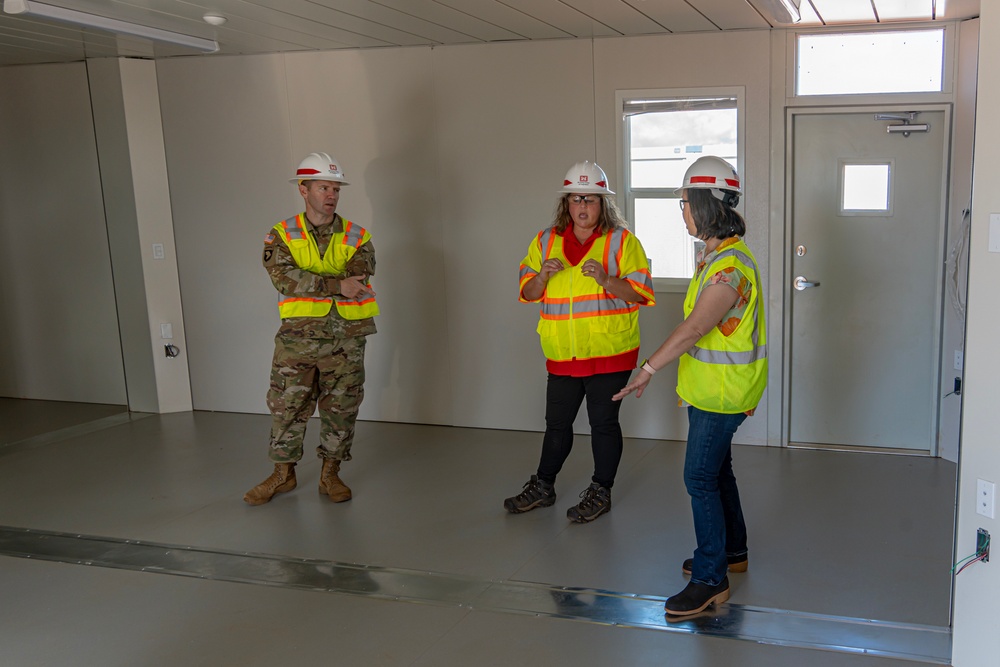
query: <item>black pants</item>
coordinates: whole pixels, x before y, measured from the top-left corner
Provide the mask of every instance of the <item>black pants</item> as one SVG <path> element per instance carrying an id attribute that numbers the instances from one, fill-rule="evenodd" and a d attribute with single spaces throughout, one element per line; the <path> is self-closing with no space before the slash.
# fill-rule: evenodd
<path id="1" fill-rule="evenodd" d="M 623 388 L 630 378 L 631 370 L 583 377 L 572 377 L 549 374 L 547 383 L 546 428 L 540 461 L 537 474 L 540 479 L 553 484 L 573 446 L 573 425 L 584 398 L 586 397 L 594 461 L 594 472 L 592 481 L 610 489 L 613 485 L 623 450 L 622 432 L 619 421 L 620 402 L 611 401 L 611 397 Z"/>

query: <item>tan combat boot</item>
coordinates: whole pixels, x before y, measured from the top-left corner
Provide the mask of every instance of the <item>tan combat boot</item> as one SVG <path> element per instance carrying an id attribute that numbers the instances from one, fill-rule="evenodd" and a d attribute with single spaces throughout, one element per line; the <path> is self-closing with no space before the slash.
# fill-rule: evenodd
<path id="1" fill-rule="evenodd" d="M 276 463 L 274 471 L 269 477 L 246 493 L 243 500 L 250 505 L 260 505 L 269 502 L 276 493 L 281 493 L 293 490 L 297 484 L 294 469 L 296 463 Z"/>
<path id="2" fill-rule="evenodd" d="M 352 493 L 350 488 L 346 486 L 339 477 L 339 472 L 341 461 L 332 459 L 324 459 L 319 485 L 319 492 L 328 496 L 330 500 L 337 503 L 346 501 L 352 499 Z"/>

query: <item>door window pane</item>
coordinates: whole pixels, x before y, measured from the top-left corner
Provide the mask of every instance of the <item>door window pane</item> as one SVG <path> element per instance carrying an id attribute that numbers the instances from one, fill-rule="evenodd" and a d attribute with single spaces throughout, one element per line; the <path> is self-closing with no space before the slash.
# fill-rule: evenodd
<path id="1" fill-rule="evenodd" d="M 841 213 L 849 215 L 853 212 L 862 212 L 866 214 L 890 212 L 891 163 L 871 164 L 850 164 L 844 163 L 842 167 L 841 190 Z"/>

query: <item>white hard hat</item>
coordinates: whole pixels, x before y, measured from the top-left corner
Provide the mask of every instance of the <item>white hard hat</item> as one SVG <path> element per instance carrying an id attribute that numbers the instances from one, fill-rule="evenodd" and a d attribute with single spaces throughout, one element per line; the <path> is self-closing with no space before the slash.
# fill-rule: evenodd
<path id="1" fill-rule="evenodd" d="M 567 173 L 560 193 L 593 193 L 603 195 L 615 195 L 609 188 L 606 175 L 602 168 L 595 163 L 584 161 L 573 165 Z"/>
<path id="2" fill-rule="evenodd" d="M 294 177 L 288 180 L 292 182 L 300 182 L 304 180 L 322 180 L 335 182 L 345 185 L 349 185 L 338 162 L 327 153 L 315 152 L 305 157 L 300 163 Z"/>
<path id="3" fill-rule="evenodd" d="M 714 196 L 731 206 L 735 206 L 742 192 L 739 175 L 729 162 L 717 156 L 704 156 L 699 158 L 686 170 L 682 187 L 674 191 L 675 195 L 680 195 L 683 189 L 710 189 Z"/>

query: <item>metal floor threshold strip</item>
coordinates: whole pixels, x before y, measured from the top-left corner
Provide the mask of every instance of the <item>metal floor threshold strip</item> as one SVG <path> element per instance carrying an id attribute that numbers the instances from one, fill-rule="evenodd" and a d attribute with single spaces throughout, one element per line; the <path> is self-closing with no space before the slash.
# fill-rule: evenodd
<path id="1" fill-rule="evenodd" d="M 832 616 L 731 604 L 724 604 L 680 621 L 668 621 L 663 611 L 663 597 L 512 581 L 492 581 L 432 572 L 220 550 L 0 526 L 0 555 L 57 562 L 359 596 L 381 599 L 462 607 L 474 611 L 536 615 L 614 626 L 752 641 L 759 643 L 901 659 L 932 664 L 950 664 L 951 628 Z"/>

